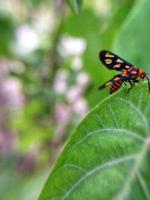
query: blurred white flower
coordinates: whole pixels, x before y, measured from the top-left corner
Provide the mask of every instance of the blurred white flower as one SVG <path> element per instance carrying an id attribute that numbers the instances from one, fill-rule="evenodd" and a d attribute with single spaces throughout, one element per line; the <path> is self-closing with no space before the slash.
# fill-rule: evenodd
<path id="1" fill-rule="evenodd" d="M 72 60 L 71 68 L 74 70 L 78 71 L 82 68 L 83 64 L 82 60 L 79 56 L 75 56 Z"/>
<path id="2" fill-rule="evenodd" d="M 59 70 L 57 73 L 56 78 L 55 76 L 54 86 L 53 87 L 55 92 L 59 94 L 63 94 L 66 93 L 67 89 L 67 79 L 68 75 L 67 71 L 63 70 Z"/>
<path id="3" fill-rule="evenodd" d="M 15 143 L 17 138 L 16 137 L 14 133 L 12 135 L 12 132 L 10 132 L 6 129 L 5 131 L 1 130 L 0 131 L 0 152 L 1 156 L 3 154 L 10 153 L 10 152 L 12 149 Z"/>
<path id="4" fill-rule="evenodd" d="M 77 113 L 80 117 L 83 117 L 85 114 L 85 112 L 86 114 L 88 110 L 88 106 L 86 100 L 84 98 L 80 97 L 77 101 L 74 102 L 73 107 L 73 111 Z"/>
<path id="5" fill-rule="evenodd" d="M 70 113 L 71 115 L 70 110 L 70 108 L 66 105 L 62 103 L 56 103 L 55 108 L 55 118 L 58 122 L 62 124 L 66 121 L 69 121 L 70 119 Z M 68 117 L 69 115 L 69 119 Z"/>
<path id="6" fill-rule="evenodd" d="M 110 10 L 111 8 L 111 1 L 109 0 L 101 0 L 101 2 L 98 1 L 100 0 L 95 0 L 95 3 L 92 5 L 96 5 L 94 6 L 97 11 L 104 16 L 107 16 L 111 14 Z"/>
<path id="7" fill-rule="evenodd" d="M 9 73 L 9 66 L 8 62 L 9 64 L 8 60 L 1 59 L 0 62 L 0 79 L 2 76 L 2 78 L 7 74 Z"/>
<path id="8" fill-rule="evenodd" d="M 58 50 L 61 56 L 65 57 L 70 56 L 80 55 L 83 54 L 86 48 L 86 41 L 82 38 L 77 38 L 69 36 L 63 36 L 60 41 L 58 48 Z"/>
<path id="9" fill-rule="evenodd" d="M 70 88 L 67 92 L 66 96 L 69 103 L 71 103 L 75 101 L 81 94 L 81 88 L 77 86 L 74 86 L 70 87 Z"/>
<path id="10" fill-rule="evenodd" d="M 59 80 L 62 81 L 66 81 L 66 80 L 68 77 L 68 71 L 66 70 L 59 70 L 57 73 L 56 79 L 59 81 Z"/>
<path id="11" fill-rule="evenodd" d="M 79 85 L 84 86 L 87 84 L 88 84 L 89 81 L 89 77 L 86 73 L 82 72 L 78 74 L 77 78 L 77 82 Z"/>
<path id="12" fill-rule="evenodd" d="M 26 54 L 31 52 L 37 48 L 38 48 L 40 41 L 40 39 L 37 32 L 35 32 L 37 31 L 28 25 L 26 24 L 21 26 L 17 29 L 16 34 L 17 42 L 16 47 L 16 48 L 18 52 L 18 53 L 22 54 Z"/>
<path id="13" fill-rule="evenodd" d="M 61 82 L 57 81 L 56 83 L 55 81 L 54 88 L 55 92 L 59 94 L 64 94 L 66 91 L 67 90 L 67 86 L 66 82 Z"/>
<path id="14" fill-rule="evenodd" d="M 33 24 L 36 30 L 40 33 L 41 33 L 41 35 L 45 34 L 46 31 L 48 33 L 52 32 L 55 26 L 57 18 L 56 20 L 53 10 L 47 7 L 43 7 L 41 8 L 40 6 L 40 8 L 36 10 L 34 17 Z"/>
<path id="15" fill-rule="evenodd" d="M 1 95 L 2 95 L 4 99 L 6 104 L 9 106 L 21 107 L 23 105 L 24 101 L 24 97 L 22 93 L 22 86 L 19 80 L 14 78 L 7 78 L 7 79 L 5 78 L 1 83 Z"/>
<path id="16" fill-rule="evenodd" d="M 14 6 L 13 2 L 10 0 L 6 0 L 4 1 L 0 1 L 0 9 L 7 12 L 13 13 L 13 10 L 16 5 Z"/>

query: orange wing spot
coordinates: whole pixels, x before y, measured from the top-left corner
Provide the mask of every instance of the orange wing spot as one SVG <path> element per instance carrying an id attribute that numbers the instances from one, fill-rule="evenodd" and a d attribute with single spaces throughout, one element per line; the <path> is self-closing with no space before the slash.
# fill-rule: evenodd
<path id="1" fill-rule="evenodd" d="M 128 72 L 126 69 L 121 71 L 122 73 L 122 75 L 126 75 Z"/>
<path id="2" fill-rule="evenodd" d="M 120 63 L 124 63 L 123 62 L 122 60 L 118 58 L 116 61 L 116 62 Z"/>
<path id="3" fill-rule="evenodd" d="M 131 68 L 127 68 L 129 69 L 126 69 L 128 73 L 131 71 Z"/>
<path id="4" fill-rule="evenodd" d="M 105 59 L 106 64 L 111 64 L 112 62 L 112 60 L 110 59 Z"/>
<path id="5" fill-rule="evenodd" d="M 112 58 L 115 56 L 107 52 L 105 55 L 105 57 Z"/>
<path id="6" fill-rule="evenodd" d="M 121 79 L 119 77 L 115 77 L 114 79 L 115 81 L 119 81 Z"/>
<path id="7" fill-rule="evenodd" d="M 121 64 L 117 64 L 112 67 L 114 68 L 118 68 L 122 65 Z"/>
<path id="8" fill-rule="evenodd" d="M 121 75 L 126 77 L 127 75 L 127 73 L 121 73 L 123 74 Z"/>

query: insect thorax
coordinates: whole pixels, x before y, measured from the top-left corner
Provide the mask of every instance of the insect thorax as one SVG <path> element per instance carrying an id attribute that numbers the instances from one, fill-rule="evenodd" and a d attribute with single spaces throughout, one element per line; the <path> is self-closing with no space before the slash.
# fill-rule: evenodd
<path id="1" fill-rule="evenodd" d="M 129 72 L 127 72 L 130 77 L 130 78 L 135 79 L 137 78 L 138 74 L 138 68 L 137 67 L 133 67 L 127 70 Z"/>

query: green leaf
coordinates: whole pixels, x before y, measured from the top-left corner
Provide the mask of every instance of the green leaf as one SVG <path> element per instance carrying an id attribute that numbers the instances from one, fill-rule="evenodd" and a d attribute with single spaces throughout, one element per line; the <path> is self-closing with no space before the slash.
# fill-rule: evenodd
<path id="1" fill-rule="evenodd" d="M 86 116 L 75 130 L 66 145 L 62 153 L 56 163 L 45 185 L 40 197 L 40 200 L 91 200 L 108 200 L 106 199 L 121 200 L 129 199 L 136 200 L 146 200 L 150 199 L 150 172 L 149 168 L 150 164 L 150 119 L 149 115 L 150 111 L 150 95 L 148 92 L 148 88 L 147 83 L 141 83 L 132 89 L 130 93 L 127 93 L 127 88 L 122 89 L 118 92 L 110 96 L 101 102 Z"/>
<path id="2" fill-rule="evenodd" d="M 78 14 L 81 9 L 83 1 L 84 0 L 67 0 L 68 3 L 73 11 L 77 14 Z"/>

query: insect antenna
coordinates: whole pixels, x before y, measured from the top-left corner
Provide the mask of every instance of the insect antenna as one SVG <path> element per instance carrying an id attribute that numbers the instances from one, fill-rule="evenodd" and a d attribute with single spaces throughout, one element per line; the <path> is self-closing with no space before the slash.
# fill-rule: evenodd
<path id="1" fill-rule="evenodd" d="M 146 73 L 148 72 L 144 73 L 146 74 L 149 79 L 150 77 L 150 73 Z"/>
<path id="2" fill-rule="evenodd" d="M 146 78 L 148 82 L 148 86 L 149 92 L 150 94 L 150 74 L 148 73 L 146 73 L 145 75 L 145 79 Z"/>

